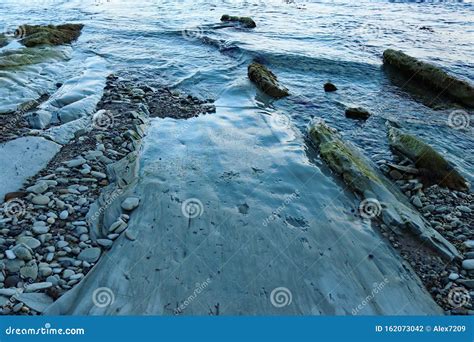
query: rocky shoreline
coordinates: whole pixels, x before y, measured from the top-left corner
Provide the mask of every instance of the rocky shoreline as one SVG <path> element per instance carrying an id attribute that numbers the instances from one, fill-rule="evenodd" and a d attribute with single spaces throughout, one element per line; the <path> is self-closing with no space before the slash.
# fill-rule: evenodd
<path id="1" fill-rule="evenodd" d="M 127 222 L 134 209 L 139 205 L 139 196 L 122 197 L 128 184 L 117 182 L 117 175 L 110 174 L 111 167 L 137 152 L 146 127 L 147 117 L 168 116 L 177 118 L 190 117 L 214 111 L 214 107 L 211 103 L 170 91 L 166 88 L 156 90 L 146 85 L 138 85 L 130 81 L 120 80 L 112 75 L 108 77 L 104 94 L 97 106 L 97 111 L 92 118 L 91 125 L 75 132 L 75 138 L 62 148 L 44 170 L 29 180 L 21 190 L 4 196 L 6 201 L 0 210 L 0 251 L 6 258 L 0 264 L 0 314 L 39 314 L 51 303 L 80 282 L 121 233 L 126 232 Z M 92 231 L 93 222 L 103 213 L 103 207 L 91 217 L 91 208 L 105 190 L 114 188 L 111 200 L 121 200 L 122 214 L 108 227 L 100 227 L 99 231 Z"/>

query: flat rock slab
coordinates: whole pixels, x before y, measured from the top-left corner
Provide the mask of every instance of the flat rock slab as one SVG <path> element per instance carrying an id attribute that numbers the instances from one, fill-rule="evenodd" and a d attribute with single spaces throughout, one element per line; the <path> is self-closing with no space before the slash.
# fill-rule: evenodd
<path id="1" fill-rule="evenodd" d="M 61 145 L 55 143 L 40 137 L 22 137 L 0 145 L 0 165 L 3 165 L 0 169 L 0 200 L 3 201 L 5 194 L 19 190 L 28 177 L 32 177 L 45 167 L 52 158 L 59 152 Z"/>
<path id="2" fill-rule="evenodd" d="M 43 312 L 47 307 L 53 303 L 53 302 L 52 298 L 47 295 L 43 293 L 21 293 L 16 296 L 16 299 L 22 302 L 27 306 L 32 309 L 39 312 Z"/>

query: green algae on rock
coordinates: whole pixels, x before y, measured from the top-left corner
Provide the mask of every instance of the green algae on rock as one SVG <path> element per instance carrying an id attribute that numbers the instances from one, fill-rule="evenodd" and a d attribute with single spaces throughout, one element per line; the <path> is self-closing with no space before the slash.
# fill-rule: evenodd
<path id="1" fill-rule="evenodd" d="M 438 67 L 428 63 L 421 61 L 402 52 L 391 49 L 386 49 L 383 54 L 383 58 L 384 64 L 387 64 L 397 69 L 404 74 L 417 80 L 429 87 L 441 91 L 454 100 L 459 102 L 464 105 L 470 107 L 474 107 L 474 86 L 467 82 L 450 75 Z"/>
<path id="2" fill-rule="evenodd" d="M 250 80 L 256 84 L 258 88 L 268 95 L 273 97 L 278 98 L 284 97 L 290 95 L 287 89 L 279 85 L 277 77 L 269 70 L 263 65 L 256 62 L 252 62 L 248 67 L 248 76 Z"/>
<path id="3" fill-rule="evenodd" d="M 388 136 L 390 146 L 395 152 L 399 153 L 413 161 L 423 177 L 427 182 L 441 185 L 454 190 L 466 190 L 468 187 L 467 182 L 442 155 L 420 139 L 414 136 L 404 133 L 398 129 L 393 127 L 389 127 Z"/>
<path id="4" fill-rule="evenodd" d="M 22 33 L 19 35 L 23 38 L 19 41 L 27 47 L 32 47 L 40 45 L 58 45 L 69 44 L 78 38 L 84 25 L 80 24 L 65 24 L 61 25 L 49 25 L 45 26 L 41 25 L 22 25 L 16 30 Z"/>
<path id="5" fill-rule="evenodd" d="M 256 27 L 256 23 L 255 22 L 252 18 L 248 17 L 231 16 L 226 14 L 221 17 L 221 21 L 226 22 L 236 22 L 240 23 L 243 27 L 248 28 L 254 28 Z"/>
<path id="6" fill-rule="evenodd" d="M 380 219 L 396 234 L 408 239 L 414 237 L 431 248 L 444 258 L 451 260 L 460 256 L 456 248 L 431 227 L 427 221 L 412 207 L 401 192 L 382 174 L 376 168 L 371 161 L 367 158 L 352 145 L 344 142 L 338 133 L 323 122 L 319 122 L 311 127 L 309 133 L 310 138 L 319 150 L 321 157 L 333 172 L 342 178 L 350 190 L 364 199 L 379 203 L 381 208 Z"/>

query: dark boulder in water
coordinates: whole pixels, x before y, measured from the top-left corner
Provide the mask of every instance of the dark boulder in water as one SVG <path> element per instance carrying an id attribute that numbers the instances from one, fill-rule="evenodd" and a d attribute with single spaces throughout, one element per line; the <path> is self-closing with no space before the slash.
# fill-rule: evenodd
<path id="1" fill-rule="evenodd" d="M 371 114 L 366 110 L 364 108 L 358 107 L 350 107 L 352 108 L 347 108 L 345 111 L 345 116 L 348 118 L 354 119 L 365 120 L 369 118 Z"/>
<path id="2" fill-rule="evenodd" d="M 248 17 L 231 16 L 226 14 L 221 17 L 221 21 L 226 22 L 236 22 L 240 23 L 243 27 L 248 28 L 254 28 L 256 27 L 256 23 L 255 22 L 252 18 Z"/>
<path id="3" fill-rule="evenodd" d="M 279 85 L 277 77 L 269 70 L 263 65 L 256 62 L 252 62 L 248 67 L 248 76 L 250 80 L 256 84 L 258 88 L 268 95 L 273 97 L 278 98 L 284 97 L 290 95 L 287 89 Z"/>
<path id="4" fill-rule="evenodd" d="M 338 90 L 336 86 L 332 83 L 330 82 L 328 82 L 324 84 L 324 88 L 325 92 L 333 92 Z"/>
<path id="5" fill-rule="evenodd" d="M 467 82 L 456 78 L 450 75 L 441 69 L 429 63 L 423 62 L 400 51 L 388 49 L 383 52 L 383 58 L 384 64 L 392 66 L 407 76 L 421 82 L 426 86 L 441 92 L 458 102 L 469 107 L 474 107 L 474 87 Z"/>
<path id="6" fill-rule="evenodd" d="M 69 44 L 78 38 L 84 25 L 80 24 L 65 24 L 63 25 L 49 25 L 45 26 L 39 25 L 22 25 L 17 30 L 16 35 L 22 38 L 19 42 L 28 47 L 32 47 L 40 45 L 58 45 Z"/>
<path id="7" fill-rule="evenodd" d="M 454 168 L 445 158 L 430 146 L 417 137 L 404 133 L 398 129 L 393 127 L 389 127 L 388 138 L 391 149 L 414 162 L 424 180 L 430 183 L 435 183 L 453 190 L 466 190 L 468 187 L 468 183 Z"/>

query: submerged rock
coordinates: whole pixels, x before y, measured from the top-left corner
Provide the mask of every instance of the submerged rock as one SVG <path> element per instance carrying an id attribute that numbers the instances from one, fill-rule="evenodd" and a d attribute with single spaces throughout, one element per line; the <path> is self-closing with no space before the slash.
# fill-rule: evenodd
<path id="1" fill-rule="evenodd" d="M 78 38 L 84 25 L 80 24 L 66 24 L 62 25 L 49 25 L 45 26 L 39 25 L 22 25 L 17 30 L 21 31 L 21 36 L 23 37 L 20 42 L 27 47 L 32 47 L 40 45 L 61 45 L 70 43 Z"/>
<path id="2" fill-rule="evenodd" d="M 269 70 L 263 65 L 256 62 L 252 62 L 248 67 L 248 75 L 249 79 L 257 85 L 257 87 L 268 95 L 273 97 L 278 98 L 284 97 L 290 95 L 287 89 L 279 85 L 277 77 Z"/>
<path id="3" fill-rule="evenodd" d="M 398 128 L 390 127 L 388 132 L 388 136 L 390 147 L 396 152 L 408 158 L 414 162 L 422 177 L 429 183 L 435 183 L 449 188 L 455 190 L 466 190 L 468 187 L 467 182 L 454 168 L 447 160 L 431 147 L 418 138 L 408 134 L 402 133 Z"/>
<path id="4" fill-rule="evenodd" d="M 358 107 L 357 108 L 351 107 L 352 108 L 347 108 L 345 112 L 345 116 L 348 118 L 354 119 L 358 119 L 365 120 L 369 118 L 371 114 L 366 110 L 364 108 Z"/>
<path id="5" fill-rule="evenodd" d="M 332 83 L 330 82 L 328 82 L 324 84 L 324 88 L 325 92 L 333 92 L 338 90 L 336 86 Z"/>
<path id="6" fill-rule="evenodd" d="M 474 107 L 474 87 L 466 81 L 460 80 L 450 75 L 441 69 L 431 64 L 423 62 L 400 51 L 388 49 L 383 52 L 383 59 L 384 63 L 396 68 L 408 76 L 411 77 L 436 90 L 440 90 L 454 100 L 458 101 L 463 104 L 470 107 Z"/>
<path id="7" fill-rule="evenodd" d="M 228 22 L 236 22 L 240 23 L 243 27 L 250 28 L 255 28 L 256 26 L 256 24 L 252 18 L 248 17 L 244 17 L 232 16 L 226 14 L 221 17 L 221 21 Z"/>
<path id="8" fill-rule="evenodd" d="M 338 133 L 324 123 L 320 122 L 311 127 L 309 134 L 311 139 L 319 149 L 321 157 L 335 173 L 339 175 L 353 192 L 362 197 L 366 201 L 370 201 L 378 207 L 376 211 L 381 220 L 396 234 L 410 238 L 415 237 L 421 242 L 428 245 L 442 256 L 449 259 L 459 258 L 459 254 L 455 247 L 430 226 L 409 203 L 403 195 L 392 187 L 390 181 L 378 171 L 374 165 L 360 152 L 354 147 L 344 142 Z"/>

